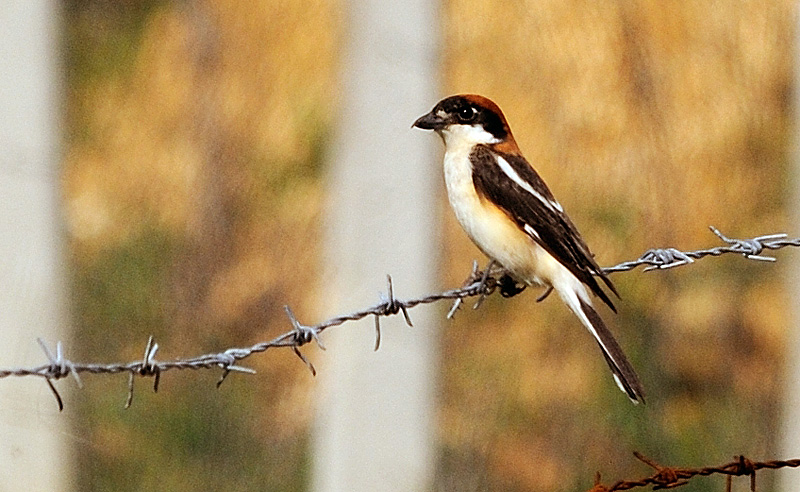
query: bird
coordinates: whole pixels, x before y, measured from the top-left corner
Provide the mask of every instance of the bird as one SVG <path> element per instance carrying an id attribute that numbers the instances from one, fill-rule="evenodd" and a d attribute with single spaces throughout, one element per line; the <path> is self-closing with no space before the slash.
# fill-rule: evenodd
<path id="1" fill-rule="evenodd" d="M 618 386 L 635 403 L 644 403 L 645 392 L 639 378 L 613 335 L 593 306 L 589 291 L 616 313 L 614 303 L 600 285 L 598 279 L 618 298 L 618 293 L 612 282 L 596 262 L 592 253 L 576 227 L 538 173 L 522 154 L 501 109 L 491 99 L 475 94 L 459 94 L 441 99 L 430 112 L 415 120 L 412 127 L 436 132 L 443 140 L 445 147 L 443 167 L 448 199 L 458 221 L 471 240 L 490 260 L 483 279 L 496 262 L 505 270 L 498 282 L 503 296 L 510 297 L 519 293 L 527 286 L 541 286 L 547 289 L 541 299 L 554 290 L 596 340 Z"/>

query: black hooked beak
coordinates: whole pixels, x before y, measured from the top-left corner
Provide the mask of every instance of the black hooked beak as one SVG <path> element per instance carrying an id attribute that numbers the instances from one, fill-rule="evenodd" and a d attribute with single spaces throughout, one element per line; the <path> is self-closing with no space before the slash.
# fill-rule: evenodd
<path id="1" fill-rule="evenodd" d="M 438 130 L 442 129 L 446 125 L 446 121 L 442 118 L 437 116 L 433 111 L 429 113 L 424 115 L 415 121 L 412 127 L 415 127 L 426 130 Z"/>

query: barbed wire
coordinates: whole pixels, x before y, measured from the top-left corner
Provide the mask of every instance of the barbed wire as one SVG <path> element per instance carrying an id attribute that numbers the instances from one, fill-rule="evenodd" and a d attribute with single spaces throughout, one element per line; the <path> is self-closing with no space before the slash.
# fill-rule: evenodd
<path id="1" fill-rule="evenodd" d="M 690 468 L 664 467 L 639 453 L 634 451 L 635 457 L 655 470 L 653 475 L 638 480 L 626 481 L 619 481 L 609 487 L 600 484 L 601 476 L 597 473 L 595 479 L 595 485 L 586 492 L 614 492 L 652 486 L 652 490 L 670 489 L 688 484 L 691 479 L 700 476 L 709 476 L 715 474 L 726 474 L 726 492 L 732 492 L 732 476 L 750 476 L 750 492 L 756 492 L 756 472 L 761 469 L 777 469 L 787 467 L 800 467 L 800 459 L 766 461 L 762 462 L 753 462 L 743 456 L 736 456 L 732 462 L 717 467 Z"/>
<path id="2" fill-rule="evenodd" d="M 82 387 L 80 373 L 103 374 L 128 373 L 128 390 L 125 409 L 132 405 L 135 377 L 154 377 L 153 388 L 157 393 L 161 373 L 171 370 L 220 368 L 222 372 L 217 387 L 233 372 L 255 374 L 255 370 L 238 364 L 244 359 L 272 348 L 290 348 L 316 376 L 316 369 L 299 348 L 313 341 L 322 349 L 326 349 L 319 336 L 327 329 L 372 316 L 375 324 L 375 351 L 379 348 L 381 340 L 380 318 L 402 314 L 407 326 L 413 326 L 408 311 L 416 306 L 454 299 L 454 303 L 446 318 L 451 318 L 466 298 L 480 296 L 475 308 L 479 306 L 483 299 L 495 292 L 499 283 L 498 277 L 504 272 L 491 262 L 484 271 L 480 271 L 476 260 L 470 274 L 461 287 L 417 298 L 402 300 L 395 298 L 392 277 L 387 275 L 387 294 L 381 294 L 379 304 L 351 313 L 334 317 L 314 325 L 304 325 L 299 322 L 289 306 L 285 306 L 286 314 L 293 328 L 271 340 L 257 343 L 248 347 L 230 348 L 220 352 L 167 361 L 159 361 L 155 359 L 159 346 L 152 336 L 148 339 L 142 359 L 126 363 L 81 363 L 72 361 L 65 357 L 62 343 L 57 341 L 54 354 L 43 340 L 37 339 L 47 359 L 47 363 L 29 368 L 0 369 L 0 378 L 33 376 L 43 378 L 56 399 L 59 409 L 63 411 L 63 401 L 53 382 L 70 376 Z M 762 255 L 763 250 L 775 250 L 788 246 L 800 247 L 800 238 L 788 239 L 787 234 L 770 234 L 743 240 L 729 238 L 711 226 L 711 230 L 727 245 L 693 251 L 681 251 L 674 248 L 649 249 L 637 259 L 602 269 L 606 273 L 631 271 L 639 266 L 645 266 L 644 271 L 672 268 L 693 263 L 697 259 L 731 253 L 740 254 L 749 259 L 774 262 L 776 258 Z M 538 300 L 547 296 L 548 290 Z"/>
<path id="3" fill-rule="evenodd" d="M 702 250 L 683 252 L 673 248 L 651 249 L 645 252 L 641 257 L 636 260 L 621 263 L 615 266 L 603 268 L 604 273 L 611 273 L 631 270 L 641 265 L 648 265 L 643 271 L 671 268 L 693 263 L 697 259 L 709 256 L 718 256 L 728 253 L 740 254 L 749 259 L 761 261 L 774 262 L 777 258 L 761 255 L 764 249 L 775 250 L 788 246 L 800 247 L 800 238 L 789 239 L 787 234 L 782 233 L 758 236 L 754 238 L 744 240 L 728 238 L 711 225 L 709 229 L 729 246 L 720 246 Z"/>

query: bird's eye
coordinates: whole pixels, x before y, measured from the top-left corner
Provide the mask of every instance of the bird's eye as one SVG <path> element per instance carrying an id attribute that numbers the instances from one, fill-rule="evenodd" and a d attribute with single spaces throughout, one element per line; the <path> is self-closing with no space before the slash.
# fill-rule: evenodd
<path id="1" fill-rule="evenodd" d="M 474 120 L 477 114 L 474 108 L 470 106 L 466 106 L 458 110 L 457 116 L 460 122 L 464 123 L 468 123 Z"/>

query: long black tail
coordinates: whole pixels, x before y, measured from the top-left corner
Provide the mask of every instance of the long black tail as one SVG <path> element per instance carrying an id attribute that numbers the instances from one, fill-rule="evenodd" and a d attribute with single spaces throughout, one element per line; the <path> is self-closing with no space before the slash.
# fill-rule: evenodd
<path id="1" fill-rule="evenodd" d="M 581 309 L 591 326 L 587 326 L 594 336 L 603 353 L 605 359 L 612 372 L 617 383 L 621 390 L 625 392 L 634 403 L 644 403 L 644 391 L 639 379 L 616 340 L 596 311 L 586 302 L 578 297 Z"/>

